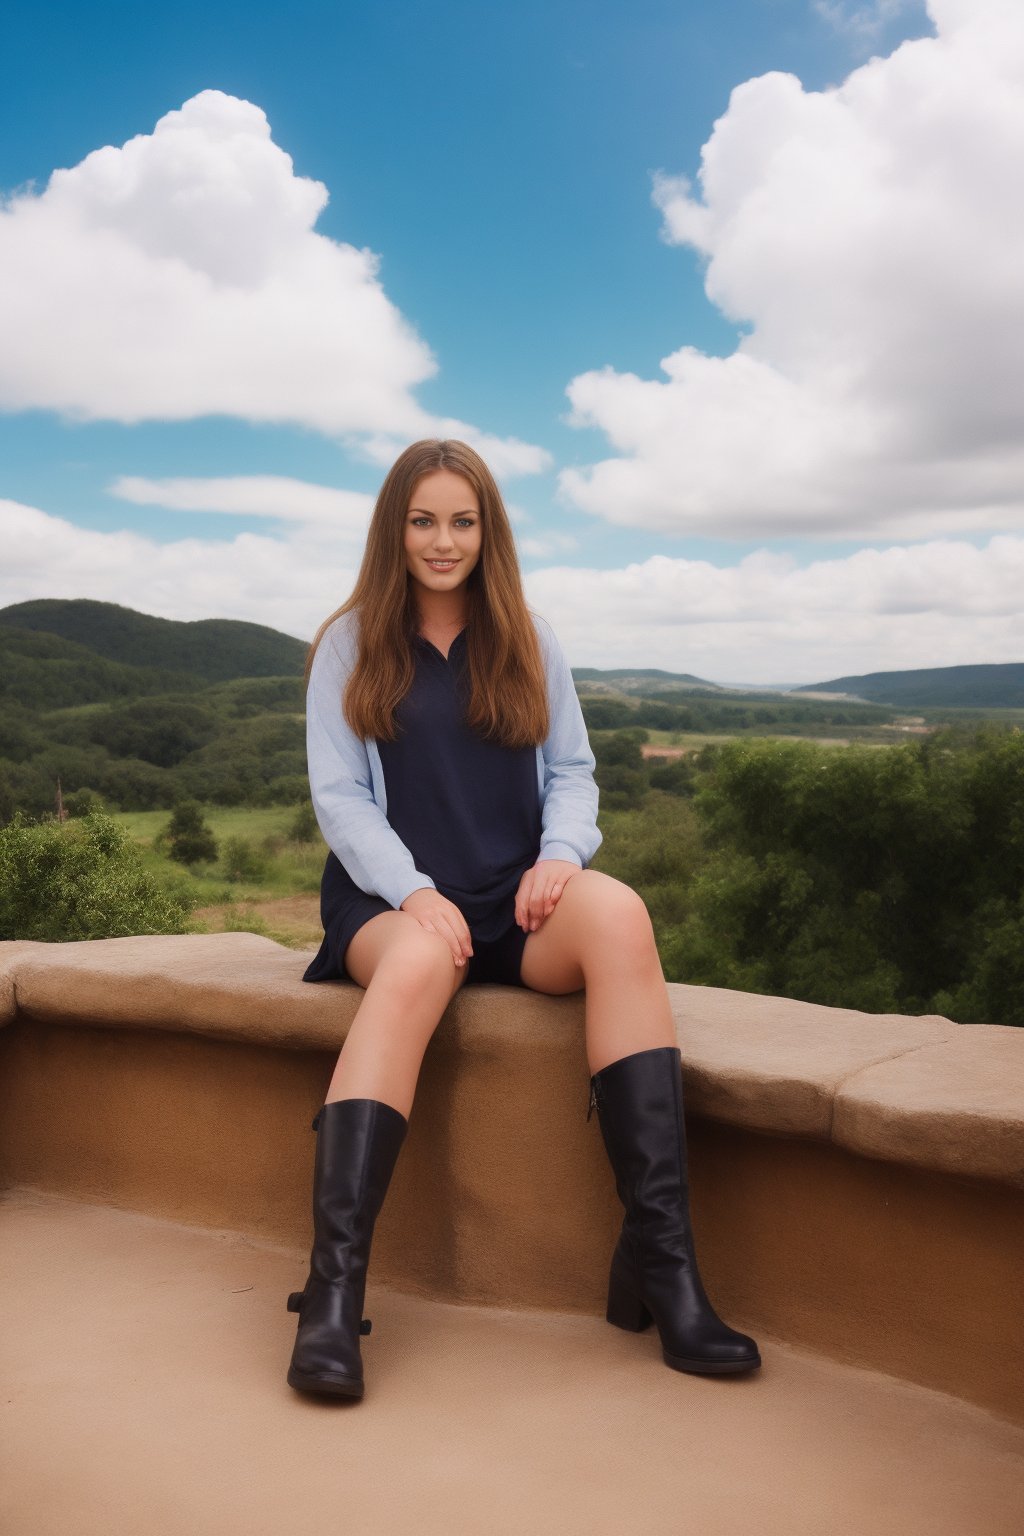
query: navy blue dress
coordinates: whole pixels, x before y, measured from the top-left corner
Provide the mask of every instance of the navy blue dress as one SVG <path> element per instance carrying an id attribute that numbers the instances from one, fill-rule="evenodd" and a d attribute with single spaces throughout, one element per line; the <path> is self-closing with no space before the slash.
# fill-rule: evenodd
<path id="1" fill-rule="evenodd" d="M 467 984 L 486 980 L 517 986 L 526 935 L 514 921 L 514 899 L 521 877 L 537 860 L 542 829 L 535 746 L 512 749 L 482 738 L 464 723 L 469 690 L 465 629 L 454 639 L 447 657 L 419 635 L 413 641 L 415 672 L 413 684 L 396 711 L 397 739 L 378 742 L 385 783 L 388 821 L 412 855 L 418 870 L 431 877 L 439 891 L 460 908 L 470 929 L 474 952 L 468 966 Z M 360 890 L 332 851 L 327 858 L 321 885 L 321 915 L 326 936 L 303 978 L 313 982 L 345 977 L 344 953 L 359 927 L 376 915 L 393 910 L 388 902 Z"/>

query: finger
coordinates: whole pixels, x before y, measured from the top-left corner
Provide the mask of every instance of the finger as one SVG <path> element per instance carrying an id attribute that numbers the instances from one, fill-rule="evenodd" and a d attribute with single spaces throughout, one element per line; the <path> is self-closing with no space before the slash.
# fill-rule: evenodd
<path id="1" fill-rule="evenodd" d="M 461 911 L 455 904 L 448 902 L 444 907 L 443 914 L 459 944 L 461 950 L 467 957 L 472 955 L 473 951 L 471 932 Z"/>
<path id="2" fill-rule="evenodd" d="M 471 945 L 464 942 L 460 929 L 462 925 L 461 921 L 457 921 L 448 910 L 439 915 L 439 932 L 448 944 L 456 965 L 462 967 L 472 952 Z"/>
<path id="3" fill-rule="evenodd" d="M 529 911 L 531 931 L 535 931 L 547 913 L 546 908 L 549 887 L 545 878 L 541 876 L 535 883 L 531 895 Z"/>
<path id="4" fill-rule="evenodd" d="M 460 925 L 455 929 L 460 945 L 461 951 L 466 958 L 472 957 L 473 949 L 471 932 L 460 914 Z"/>
<path id="5" fill-rule="evenodd" d="M 565 889 L 574 877 L 578 870 L 571 870 L 567 873 L 556 875 L 550 889 L 549 898 L 552 904 L 556 904 L 564 893 Z"/>
<path id="6" fill-rule="evenodd" d="M 464 960 L 472 956 L 473 952 L 472 936 L 464 917 L 459 908 L 453 904 L 449 904 L 445 909 L 443 915 L 454 942 L 458 949 L 458 957 Z"/>
<path id="7" fill-rule="evenodd" d="M 443 914 L 435 913 L 432 918 L 422 918 L 418 920 L 423 928 L 439 937 L 449 947 L 455 964 L 461 966 L 464 962 L 461 947 L 455 938 L 454 932 L 444 919 Z"/>
<path id="8" fill-rule="evenodd" d="M 524 926 L 529 931 L 535 931 L 542 907 L 542 895 L 543 885 L 542 878 L 535 872 L 524 902 Z"/>
<path id="9" fill-rule="evenodd" d="M 530 893 L 535 873 L 533 868 L 525 872 L 521 879 L 515 898 L 515 920 L 518 926 L 528 930 L 529 922 L 529 907 Z"/>
<path id="10" fill-rule="evenodd" d="M 439 936 L 443 938 L 449 948 L 456 966 L 461 967 L 465 965 L 466 959 L 459 937 L 450 921 L 445 916 L 440 922 L 438 930 Z"/>

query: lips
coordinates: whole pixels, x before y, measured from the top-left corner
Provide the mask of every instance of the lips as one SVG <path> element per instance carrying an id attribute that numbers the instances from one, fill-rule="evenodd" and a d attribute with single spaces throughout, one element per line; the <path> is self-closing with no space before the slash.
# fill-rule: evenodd
<path id="1" fill-rule="evenodd" d="M 426 562 L 430 568 L 436 571 L 443 572 L 453 569 L 458 564 L 458 560 L 433 560 L 427 559 Z"/>

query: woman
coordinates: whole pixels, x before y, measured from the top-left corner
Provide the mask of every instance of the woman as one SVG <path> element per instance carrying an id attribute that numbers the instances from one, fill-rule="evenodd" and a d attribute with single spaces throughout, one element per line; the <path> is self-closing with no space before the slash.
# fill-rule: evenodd
<path id="1" fill-rule="evenodd" d="M 509 521 L 494 479 L 480 457 L 462 442 L 426 440 L 409 446 L 392 467 L 378 497 L 353 595 L 320 629 L 311 648 L 307 700 L 309 771 L 314 808 L 330 850 L 322 883 L 323 944 L 304 979 L 349 977 L 365 990 L 317 1119 L 313 1248 L 307 1286 L 288 1300 L 300 1319 L 288 1380 L 299 1391 L 358 1397 L 364 1392 L 359 1338 L 371 1325 L 361 1317 L 372 1232 L 404 1137 L 424 1050 L 458 987 L 488 980 L 560 995 L 586 987 L 586 1038 L 592 1096 L 626 1216 L 611 1265 L 607 1318 L 630 1331 L 657 1323 L 666 1363 L 679 1370 L 713 1374 L 749 1370 L 761 1364 L 754 1341 L 727 1328 L 712 1310 L 697 1274 L 689 1223 L 680 1061 L 668 996 L 645 906 L 627 886 L 586 866 L 599 845 L 594 761 L 569 668 L 548 626 L 527 610 Z"/>

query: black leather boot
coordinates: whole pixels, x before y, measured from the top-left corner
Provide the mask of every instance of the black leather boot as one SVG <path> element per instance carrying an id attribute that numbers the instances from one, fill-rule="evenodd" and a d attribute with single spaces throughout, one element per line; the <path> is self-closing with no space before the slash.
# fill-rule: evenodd
<path id="1" fill-rule="evenodd" d="M 606 1320 L 624 1329 L 639 1332 L 654 1321 L 659 1331 L 665 1363 L 677 1370 L 701 1374 L 729 1374 L 755 1369 L 762 1363 L 754 1340 L 729 1328 L 716 1314 L 706 1295 L 697 1268 L 691 1229 L 680 1054 L 676 1046 L 640 1051 L 613 1062 L 592 1077 L 588 1118 L 596 1105 L 602 1134 L 626 1216 L 611 1264 Z"/>
<path id="2" fill-rule="evenodd" d="M 289 1295 L 288 1310 L 299 1313 L 298 1331 L 287 1379 L 291 1386 L 302 1391 L 339 1396 L 362 1397 L 364 1388 L 359 1336 L 370 1332 L 370 1320 L 361 1318 L 374 1223 L 382 1205 L 407 1128 L 408 1120 L 390 1105 L 371 1099 L 351 1098 L 326 1103 L 312 1124 L 318 1133 L 313 1189 L 314 1240 L 305 1290 Z"/>

